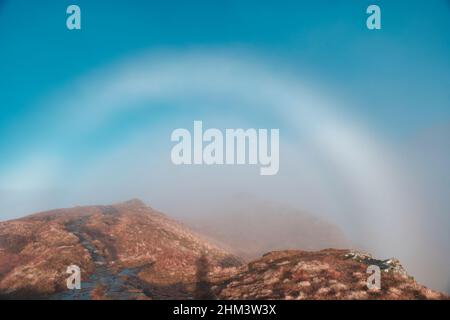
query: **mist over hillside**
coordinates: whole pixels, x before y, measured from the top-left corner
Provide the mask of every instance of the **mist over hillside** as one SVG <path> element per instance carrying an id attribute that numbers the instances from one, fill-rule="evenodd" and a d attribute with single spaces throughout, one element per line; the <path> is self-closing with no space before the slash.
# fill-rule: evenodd
<path id="1" fill-rule="evenodd" d="M 293 208 L 266 201 L 247 195 L 237 195 L 221 206 L 197 211 L 181 219 L 195 230 L 227 245 L 237 254 L 248 259 L 253 259 L 260 256 L 269 251 L 290 249 L 317 250 L 328 248 L 348 248 L 351 243 L 337 226 L 318 217 Z"/>

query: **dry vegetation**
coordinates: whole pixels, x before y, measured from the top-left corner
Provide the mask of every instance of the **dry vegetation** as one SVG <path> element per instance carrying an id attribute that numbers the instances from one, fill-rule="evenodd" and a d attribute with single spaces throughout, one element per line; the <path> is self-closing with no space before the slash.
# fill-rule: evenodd
<path id="1" fill-rule="evenodd" d="M 380 261 L 365 255 L 350 255 L 348 250 L 296 251 L 282 251 L 272 252 L 246 265 L 219 245 L 214 245 L 185 226 L 152 209 L 137 199 L 110 206 L 94 206 L 55 210 L 32 215 L 21 219 L 0 223 L 0 298 L 52 298 L 129 299 L 366 299 L 446 299 L 444 295 L 421 286 L 405 273 L 398 261 Z M 66 268 L 72 264 L 78 265 L 82 269 L 83 290 L 79 297 L 66 290 Z M 381 291 L 368 291 L 366 285 L 368 262 L 383 265 Z"/>

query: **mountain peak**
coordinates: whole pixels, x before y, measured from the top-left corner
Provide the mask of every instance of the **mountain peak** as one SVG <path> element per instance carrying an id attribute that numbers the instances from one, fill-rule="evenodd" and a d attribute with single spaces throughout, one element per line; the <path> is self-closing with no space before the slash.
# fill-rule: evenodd
<path id="1" fill-rule="evenodd" d="M 133 198 L 133 199 L 128 200 L 121 203 L 121 204 L 132 207 L 147 207 L 147 205 L 141 200 L 137 198 Z"/>
<path id="2" fill-rule="evenodd" d="M 198 261 L 207 253 L 207 264 L 213 268 L 221 268 L 240 265 L 240 260 L 221 247 L 211 244 L 207 240 L 176 221 L 151 209 L 137 198 L 123 203 L 109 206 L 89 206 L 55 210 L 24 218 L 0 223 L 0 297 L 71 299 L 101 298 L 124 299 L 167 298 L 187 299 L 195 297 L 195 286 Z M 66 290 L 67 268 L 71 265 L 77 265 L 81 270 L 83 290 Z M 123 288 L 117 292 L 116 286 Z M 100 297 L 98 292 L 105 292 Z"/>

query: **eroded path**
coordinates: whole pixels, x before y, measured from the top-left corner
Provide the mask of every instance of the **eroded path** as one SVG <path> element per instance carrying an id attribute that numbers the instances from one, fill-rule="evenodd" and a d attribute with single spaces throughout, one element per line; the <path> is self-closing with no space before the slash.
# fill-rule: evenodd
<path id="1" fill-rule="evenodd" d="M 95 265 L 95 269 L 87 281 L 82 281 L 80 290 L 68 290 L 54 294 L 49 299 L 62 300 L 89 300 L 98 295 L 102 298 L 119 300 L 142 299 L 147 297 L 139 286 L 140 281 L 137 275 L 142 268 L 126 268 L 117 272 L 109 267 L 109 262 L 102 253 L 98 251 L 91 239 L 83 232 L 87 218 L 80 218 L 70 222 L 66 226 L 67 230 L 79 238 L 80 242 L 88 251 Z"/>

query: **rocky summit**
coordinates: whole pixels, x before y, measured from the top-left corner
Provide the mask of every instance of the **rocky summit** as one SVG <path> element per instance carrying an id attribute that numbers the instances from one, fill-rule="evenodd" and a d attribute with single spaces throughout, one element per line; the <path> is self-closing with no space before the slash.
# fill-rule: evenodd
<path id="1" fill-rule="evenodd" d="M 186 226 L 149 207 L 139 200 L 133 200 L 107 206 L 88 206 L 54 210 L 0 223 L 0 298 L 7 299 L 21 298 L 32 299 L 448 299 L 444 294 L 431 290 L 417 283 L 404 269 L 397 259 L 378 260 L 367 254 L 348 250 L 295 251 L 291 250 L 270 252 L 259 259 L 247 263 L 220 244 L 192 231 Z M 66 284 L 67 268 L 72 265 L 80 266 L 81 274 L 81 290 L 69 290 Z M 367 290 L 367 265 L 377 265 L 381 271 L 381 288 L 377 290 Z"/>

